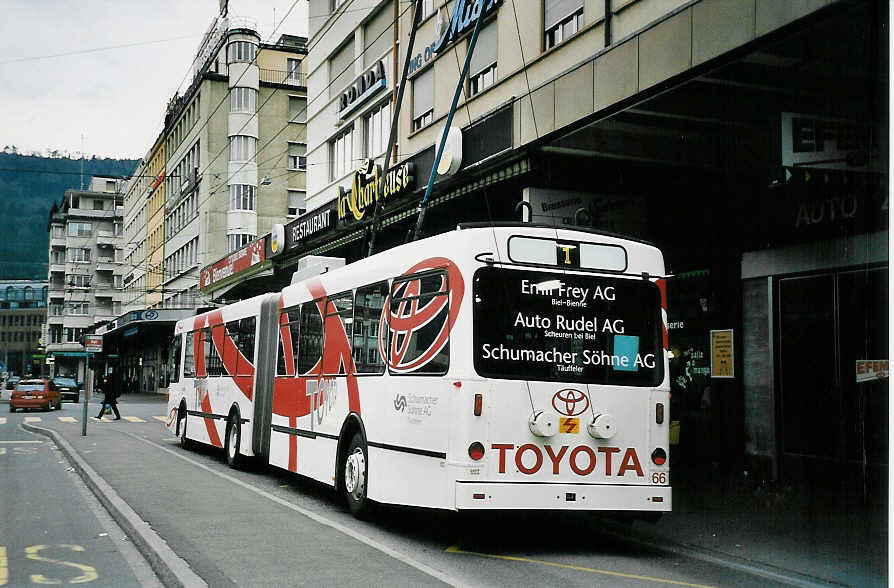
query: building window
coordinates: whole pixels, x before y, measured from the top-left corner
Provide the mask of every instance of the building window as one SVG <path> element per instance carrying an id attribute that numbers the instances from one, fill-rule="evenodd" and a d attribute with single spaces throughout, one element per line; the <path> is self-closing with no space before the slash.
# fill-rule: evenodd
<path id="1" fill-rule="evenodd" d="M 230 112 L 255 113 L 257 105 L 257 90 L 252 88 L 235 87 L 230 90 Z"/>
<path id="2" fill-rule="evenodd" d="M 81 237 L 90 236 L 92 233 L 92 224 L 88 222 L 70 222 L 68 226 L 68 236 L 75 237 Z"/>
<path id="3" fill-rule="evenodd" d="M 288 190 L 288 216 L 297 216 L 302 214 L 306 211 L 305 198 L 306 193 L 304 191 L 292 190 Z"/>
<path id="4" fill-rule="evenodd" d="M 85 302 L 69 302 L 67 310 L 68 310 L 67 314 L 75 316 L 85 316 L 89 314 L 89 303 Z"/>
<path id="5" fill-rule="evenodd" d="M 232 253 L 239 250 L 252 241 L 255 237 L 254 235 L 242 233 L 227 234 L 228 253 Z"/>
<path id="6" fill-rule="evenodd" d="M 256 211 L 256 187 L 251 185 L 238 184 L 229 186 L 229 210 L 237 210 Z"/>
<path id="7" fill-rule="evenodd" d="M 69 262 L 89 262 L 91 250 L 83 248 L 72 248 L 68 250 L 69 252 Z"/>
<path id="8" fill-rule="evenodd" d="M 414 78 L 412 82 L 413 92 L 413 131 L 418 130 L 432 123 L 433 119 L 433 110 L 434 68 L 430 67 L 429 69 Z"/>
<path id="9" fill-rule="evenodd" d="M 68 274 L 66 277 L 66 282 L 69 287 L 78 288 L 88 288 L 90 285 L 90 276 L 81 274 Z"/>
<path id="10" fill-rule="evenodd" d="M 549 49 L 563 42 L 579 31 L 583 25 L 583 0 L 547 0 L 544 7 L 545 39 L 545 48 Z"/>
<path id="11" fill-rule="evenodd" d="M 289 143 L 288 168 L 290 170 L 306 170 L 306 145 L 302 143 Z"/>
<path id="12" fill-rule="evenodd" d="M 434 0 L 422 0 L 422 19 L 424 19 L 433 13 L 435 8 L 434 5 Z"/>
<path id="13" fill-rule="evenodd" d="M 352 169 L 353 165 L 353 153 L 355 134 L 355 130 L 352 125 L 348 130 L 344 132 L 329 143 L 330 157 L 330 180 L 335 180 L 342 177 Z"/>
<path id="14" fill-rule="evenodd" d="M 385 153 L 389 137 L 391 122 L 391 102 L 387 102 L 369 113 L 364 119 L 364 126 L 366 138 L 366 157 L 374 157 Z"/>
<path id="15" fill-rule="evenodd" d="M 365 46 L 363 54 L 364 67 L 368 68 L 378 61 L 393 45 L 393 12 L 392 7 L 386 5 L 370 20 L 364 25 L 364 42 Z"/>
<path id="16" fill-rule="evenodd" d="M 253 62 L 255 59 L 257 50 L 257 46 L 253 43 L 246 41 L 237 41 L 229 43 L 228 47 L 228 63 L 241 62 Z"/>
<path id="17" fill-rule="evenodd" d="M 60 225 L 52 225 L 52 238 L 65 238 L 65 228 Z"/>
<path id="18" fill-rule="evenodd" d="M 354 80 L 354 70 L 353 66 L 354 58 L 354 50 L 353 35 L 351 35 L 349 41 L 333 54 L 329 62 L 329 66 L 330 96 L 335 97 L 347 86 Z"/>
<path id="19" fill-rule="evenodd" d="M 305 123 L 307 119 L 307 99 L 302 97 L 289 96 L 289 122 L 301 123 Z"/>
<path id="20" fill-rule="evenodd" d="M 301 85 L 300 64 L 300 60 L 288 58 L 287 61 L 287 77 L 286 81 L 290 83 Z"/>
<path id="21" fill-rule="evenodd" d="M 481 29 L 470 63 L 470 94 L 475 95 L 493 84 L 496 80 L 497 58 L 497 31 L 496 20 L 492 20 L 491 23 Z"/>
<path id="22" fill-rule="evenodd" d="M 229 161 L 251 161 L 255 158 L 257 147 L 257 138 L 246 136 L 232 136 L 230 140 Z"/>
<path id="23" fill-rule="evenodd" d="M 101 211 L 104 210 L 104 201 L 100 199 L 95 199 L 93 202 L 93 209 L 97 211 Z"/>

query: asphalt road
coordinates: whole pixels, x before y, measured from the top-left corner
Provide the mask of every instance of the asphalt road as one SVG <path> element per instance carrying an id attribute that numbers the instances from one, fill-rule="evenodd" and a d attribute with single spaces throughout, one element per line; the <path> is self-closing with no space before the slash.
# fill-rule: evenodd
<path id="1" fill-rule="evenodd" d="M 120 406 L 124 421 L 88 421 L 88 437 L 81 437 L 80 414 L 74 406 L 66 403 L 62 416 L 73 416 L 76 422 L 59 420 L 59 413 L 43 413 L 41 422 L 33 424 L 62 432 L 75 449 L 202 579 L 212 586 L 327 586 L 353 584 L 381 586 L 428 586 L 448 584 L 466 586 L 766 586 L 767 580 L 686 557 L 655 553 L 608 532 L 603 521 L 587 513 L 525 513 L 461 514 L 402 508 L 381 508 L 370 522 L 356 521 L 331 490 L 317 483 L 274 469 L 240 471 L 227 468 L 222 452 L 208 447 L 185 452 L 164 428 L 164 403 L 133 403 L 124 398 Z M 0 427 L 0 436 L 16 426 L 11 421 Z"/>
<path id="2" fill-rule="evenodd" d="M 64 416 L 71 405 L 65 405 L 63 412 L 0 414 L 0 586 L 23 586 L 33 584 L 62 584 L 79 583 L 112 587 L 161 585 L 143 558 L 87 488 L 55 445 L 45 437 L 26 431 L 19 426 L 24 419 Z"/>

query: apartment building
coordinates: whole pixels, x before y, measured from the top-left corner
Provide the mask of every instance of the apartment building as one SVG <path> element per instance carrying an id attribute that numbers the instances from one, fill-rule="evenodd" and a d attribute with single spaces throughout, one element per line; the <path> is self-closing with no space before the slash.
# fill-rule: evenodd
<path id="1" fill-rule="evenodd" d="M 0 373 L 4 372 L 21 376 L 28 374 L 40 375 L 46 372 L 42 328 L 47 319 L 48 286 L 46 281 L 26 280 L 0 280 Z"/>
<path id="2" fill-rule="evenodd" d="M 124 274 L 122 241 L 124 213 L 123 206 L 123 192 L 126 188 L 125 180 L 112 176 L 93 176 L 87 190 L 67 190 L 60 202 L 54 204 L 50 210 L 48 227 L 49 231 L 48 310 L 48 339 L 45 352 L 54 358 L 54 374 L 70 375 L 83 382 L 85 374 L 85 362 L 82 336 L 96 325 L 113 319 L 121 313 L 124 295 L 122 291 Z"/>
<path id="3" fill-rule="evenodd" d="M 263 255 L 238 267 L 219 262 L 205 266 L 203 290 L 216 297 L 239 298 L 287 284 L 300 258 L 309 254 L 343 257 L 349 262 L 366 256 L 374 234 L 377 252 L 403 242 L 413 233 L 442 135 L 448 142 L 429 197 L 422 237 L 472 221 L 571 224 L 645 238 L 662 248 L 670 274 L 667 293 L 674 419 L 680 422 L 680 444 L 673 455 L 676 464 L 698 468 L 714 464 L 751 471 L 760 479 L 780 479 L 833 462 L 851 477 L 879 471 L 888 464 L 885 379 L 869 381 L 856 366 L 874 365 L 888 357 L 888 114 L 887 110 L 888 14 L 882 4 L 868 0 L 784 2 L 765 0 L 451 0 L 395 1 L 311 0 L 308 57 L 307 212 L 268 234 Z M 722 375 L 711 366 L 719 348 L 717 332 L 731 342 L 733 370 Z M 451 124 L 446 123 L 480 14 L 481 26 Z M 391 186 L 377 213 L 369 196 L 379 177 Z M 398 119 L 393 160 L 384 162 L 389 122 Z M 409 72 L 400 108 L 396 103 L 405 61 Z M 407 53 L 417 4 L 420 8 L 414 47 Z"/>
<path id="4" fill-rule="evenodd" d="M 125 198 L 127 242 L 127 311 L 97 331 L 105 336 L 105 369 L 124 390 L 134 389 L 151 394 L 167 387 L 167 343 L 173 323 L 211 302 L 199 289 L 199 268 L 240 249 L 281 224 L 305 211 L 306 85 L 303 63 L 307 50 L 305 38 L 281 33 L 274 42 L 263 42 L 253 19 L 223 15 L 214 19 L 195 52 L 188 88 L 174 95 L 166 106 L 163 128 L 141 163 Z"/>

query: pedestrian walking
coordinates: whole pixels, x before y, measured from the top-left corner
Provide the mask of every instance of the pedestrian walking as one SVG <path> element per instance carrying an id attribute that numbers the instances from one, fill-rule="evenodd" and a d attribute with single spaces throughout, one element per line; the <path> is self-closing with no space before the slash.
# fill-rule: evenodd
<path id="1" fill-rule="evenodd" d="M 120 420 L 121 417 L 117 405 L 117 393 L 113 386 L 109 385 L 108 380 L 105 375 L 101 375 L 98 380 L 97 385 L 97 391 L 102 392 L 104 396 L 103 404 L 102 404 L 99 415 L 96 418 L 101 420 L 107 406 L 111 408 L 115 415 L 115 420 Z"/>

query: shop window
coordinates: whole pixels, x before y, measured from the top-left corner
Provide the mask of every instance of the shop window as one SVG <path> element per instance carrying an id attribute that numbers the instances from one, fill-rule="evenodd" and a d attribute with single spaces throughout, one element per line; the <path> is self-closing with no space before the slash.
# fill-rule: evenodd
<path id="1" fill-rule="evenodd" d="M 567 40 L 581 29 L 583 25 L 583 0 L 546 0 L 544 7 L 545 39 L 545 49 L 549 49 Z"/>

